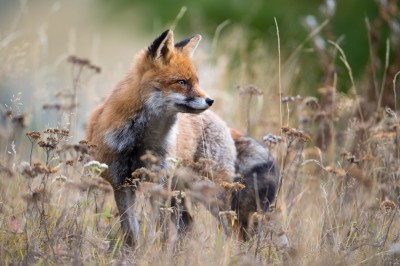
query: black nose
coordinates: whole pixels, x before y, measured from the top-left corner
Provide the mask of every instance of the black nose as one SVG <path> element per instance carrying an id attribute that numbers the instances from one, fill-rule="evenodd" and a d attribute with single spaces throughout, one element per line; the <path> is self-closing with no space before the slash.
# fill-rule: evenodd
<path id="1" fill-rule="evenodd" d="M 211 106 L 212 106 L 212 105 L 214 101 L 214 100 L 210 98 L 206 98 L 205 100 L 208 105 Z"/>

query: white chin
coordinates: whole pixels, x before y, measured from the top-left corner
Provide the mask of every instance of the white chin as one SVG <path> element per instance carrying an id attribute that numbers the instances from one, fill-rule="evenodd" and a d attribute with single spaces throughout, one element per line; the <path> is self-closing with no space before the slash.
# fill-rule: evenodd
<path id="1" fill-rule="evenodd" d="M 208 109 L 209 106 L 208 105 L 203 108 L 199 108 L 199 106 L 195 106 L 195 107 L 188 104 L 176 104 L 176 106 L 179 112 L 186 113 L 193 113 L 195 114 L 200 113 Z"/>

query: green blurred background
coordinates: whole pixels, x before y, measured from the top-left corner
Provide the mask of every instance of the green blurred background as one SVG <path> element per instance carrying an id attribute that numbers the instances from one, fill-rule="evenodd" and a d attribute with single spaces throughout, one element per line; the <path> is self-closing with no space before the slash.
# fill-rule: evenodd
<path id="1" fill-rule="evenodd" d="M 1 33 L 3 38 L 7 38 L 7 30 L 15 22 L 18 11 L 23 5 L 26 12 L 34 11 L 42 20 L 47 14 L 47 8 L 57 9 L 57 15 L 62 14 L 58 19 L 57 23 L 64 24 L 57 34 L 66 34 L 69 27 L 75 27 L 90 34 L 95 31 L 108 38 L 107 32 L 115 31 L 127 36 L 134 36 L 138 32 L 147 38 L 154 36 L 172 24 L 183 6 L 187 10 L 177 23 L 176 31 L 179 36 L 185 36 L 195 33 L 201 33 L 209 38 L 213 36 L 218 26 L 229 19 L 229 23 L 222 32 L 238 26 L 247 32 L 246 39 L 238 39 L 231 41 L 247 43 L 248 49 L 252 49 L 254 41 L 261 40 L 276 46 L 276 30 L 274 22 L 275 17 L 279 25 L 283 57 L 288 56 L 306 37 L 313 28 L 329 18 L 329 23 L 325 31 L 325 38 L 335 41 L 339 38 L 343 38 L 340 44 L 344 51 L 353 70 L 355 77 L 362 75 L 368 63 L 369 51 L 365 18 L 369 18 L 372 24 L 379 16 L 381 4 L 389 5 L 392 1 L 398 4 L 400 0 L 310 0 L 306 1 L 286 0 L 213 1 L 209 0 L 189 1 L 179 0 L 173 1 L 155 0 L 151 1 L 129 0 L 54 1 L 46 0 L 26 1 L 0 0 Z M 390 21 L 379 26 L 379 56 L 383 58 L 385 51 L 385 41 L 389 36 L 389 27 Z M 307 55 L 307 66 L 317 67 L 318 55 L 313 56 Z M 310 84 L 314 83 L 320 74 L 317 70 L 315 76 L 311 75 Z M 48 23 L 47 28 L 56 27 L 53 23 Z M 306 48 L 312 46 L 306 42 Z M 143 44 L 142 39 L 138 45 Z"/>
<path id="2" fill-rule="evenodd" d="M 343 0 L 335 1 L 313 0 L 302 1 L 290 0 L 255 0 L 243 1 L 239 0 L 225 1 L 202 0 L 198 1 L 164 1 L 116 0 L 112 1 L 104 0 L 99 0 L 99 7 L 101 11 L 102 23 L 108 26 L 117 27 L 124 27 L 128 30 L 132 27 L 138 27 L 144 32 L 152 31 L 157 32 L 172 22 L 183 6 L 187 7 L 187 11 L 178 24 L 180 34 L 198 32 L 212 36 L 219 25 L 228 19 L 232 25 L 240 25 L 248 31 L 250 39 L 246 40 L 232 40 L 236 41 L 246 41 L 250 43 L 256 39 L 262 39 L 268 42 L 276 43 L 274 16 L 278 21 L 283 49 L 293 49 L 310 34 L 305 21 L 307 16 L 314 16 L 318 24 L 328 18 L 331 19 L 329 26 L 333 34 L 332 39 L 344 36 L 342 46 L 357 78 L 363 70 L 368 60 L 368 44 L 365 18 L 368 17 L 372 22 L 379 14 L 379 9 L 377 1 L 371 0 Z"/>

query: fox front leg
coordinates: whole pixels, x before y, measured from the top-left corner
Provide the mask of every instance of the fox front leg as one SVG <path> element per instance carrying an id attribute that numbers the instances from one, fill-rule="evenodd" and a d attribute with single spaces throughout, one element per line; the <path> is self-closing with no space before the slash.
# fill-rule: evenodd
<path id="1" fill-rule="evenodd" d="M 135 211 L 135 204 L 136 198 L 135 191 L 133 191 L 131 187 L 126 186 L 124 187 L 118 188 L 114 190 L 114 195 L 120 216 L 121 229 L 125 237 L 125 242 L 130 245 L 134 245 L 138 242 L 139 230 L 139 225 L 137 217 Z"/>
<path id="2" fill-rule="evenodd" d="M 139 235 L 139 224 L 136 213 L 135 205 L 137 184 L 127 181 L 131 180 L 131 174 L 133 169 L 138 167 L 131 158 L 131 157 L 126 154 L 118 154 L 109 169 L 113 178 L 112 183 L 114 190 L 114 196 L 120 217 L 121 229 L 125 237 L 125 242 L 130 245 L 134 245 L 137 244 Z"/>

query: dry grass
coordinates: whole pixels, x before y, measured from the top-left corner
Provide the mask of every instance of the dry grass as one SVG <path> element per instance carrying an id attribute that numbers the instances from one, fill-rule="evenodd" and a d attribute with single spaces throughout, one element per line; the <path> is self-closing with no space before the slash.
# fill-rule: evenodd
<path id="1" fill-rule="evenodd" d="M 260 139 L 265 135 L 265 145 L 272 150 L 281 166 L 281 187 L 275 204 L 266 215 L 253 214 L 252 220 L 257 230 L 253 237 L 245 242 L 238 239 L 235 234 L 227 237 L 204 205 L 195 203 L 207 197 L 207 191 L 212 188 L 201 180 L 184 194 L 174 191 L 164 191 L 151 182 L 142 184 L 137 207 L 141 224 L 140 244 L 134 249 L 123 245 L 123 237 L 119 230 L 119 219 L 110 186 L 99 177 L 102 166 L 88 165 L 91 145 L 76 138 L 83 135 L 81 126 L 85 111 L 96 104 L 99 97 L 88 93 L 96 91 L 93 81 L 103 74 L 98 66 L 74 56 L 63 62 L 73 77 L 62 86 L 71 86 L 71 90 L 62 90 L 48 103 L 49 97 L 21 104 L 21 98 L 17 92 L 1 113 L 0 148 L 0 256 L 3 264 L 70 264 L 211 265 L 262 265 L 271 264 L 314 265 L 400 265 L 400 221 L 399 217 L 400 187 L 400 123 L 397 110 L 379 108 L 386 96 L 385 91 L 396 92 L 396 78 L 381 85 L 393 87 L 379 90 L 379 103 L 368 103 L 361 90 L 369 81 L 352 79 L 350 66 L 340 48 L 340 39 L 324 48 L 318 47 L 315 38 L 325 38 L 321 27 L 312 29 L 309 39 L 320 57 L 324 75 L 324 84 L 315 84 L 318 95 L 307 96 L 307 89 L 298 87 L 298 73 L 296 69 L 303 44 L 283 62 L 279 62 L 276 49 L 267 47 L 259 41 L 250 52 L 239 40 L 247 37 L 242 28 L 218 31 L 219 40 L 214 40 L 212 54 L 201 50 L 195 55 L 202 85 L 216 100 L 214 110 L 232 126 L 250 133 Z M 184 236 L 176 238 L 176 230 L 169 224 L 159 227 L 153 213 L 165 215 L 176 214 L 177 210 L 165 206 L 155 212 L 150 198 L 157 197 L 163 204 L 173 197 L 183 197 L 188 198 L 195 219 L 194 228 Z M 11 62 L 20 56 L 26 59 L 37 53 L 20 46 L 12 48 L 13 43 L 0 47 L 0 61 Z M 57 122 L 50 129 L 40 124 L 41 118 L 31 117 L 29 124 L 26 115 L 35 106 L 43 106 L 39 116 L 55 116 Z M 10 79 L 20 77 L 26 63 L 23 59 L 17 67 L 1 68 L 0 76 Z M 346 94 L 338 93 L 336 86 L 338 79 L 347 79 L 350 73 L 353 93 Z M 349 72 L 337 73 L 334 66 L 336 56 L 340 56 Z M 51 69 L 49 65 L 33 65 L 39 68 Z M 43 93 L 42 88 L 35 88 L 33 94 Z M 102 91 L 110 90 L 106 81 Z M 277 68 L 282 63 L 281 79 Z M 36 133 L 30 128 L 40 128 Z M 230 64 L 232 57 L 237 64 Z M 392 66 L 385 66 L 384 72 Z"/>

